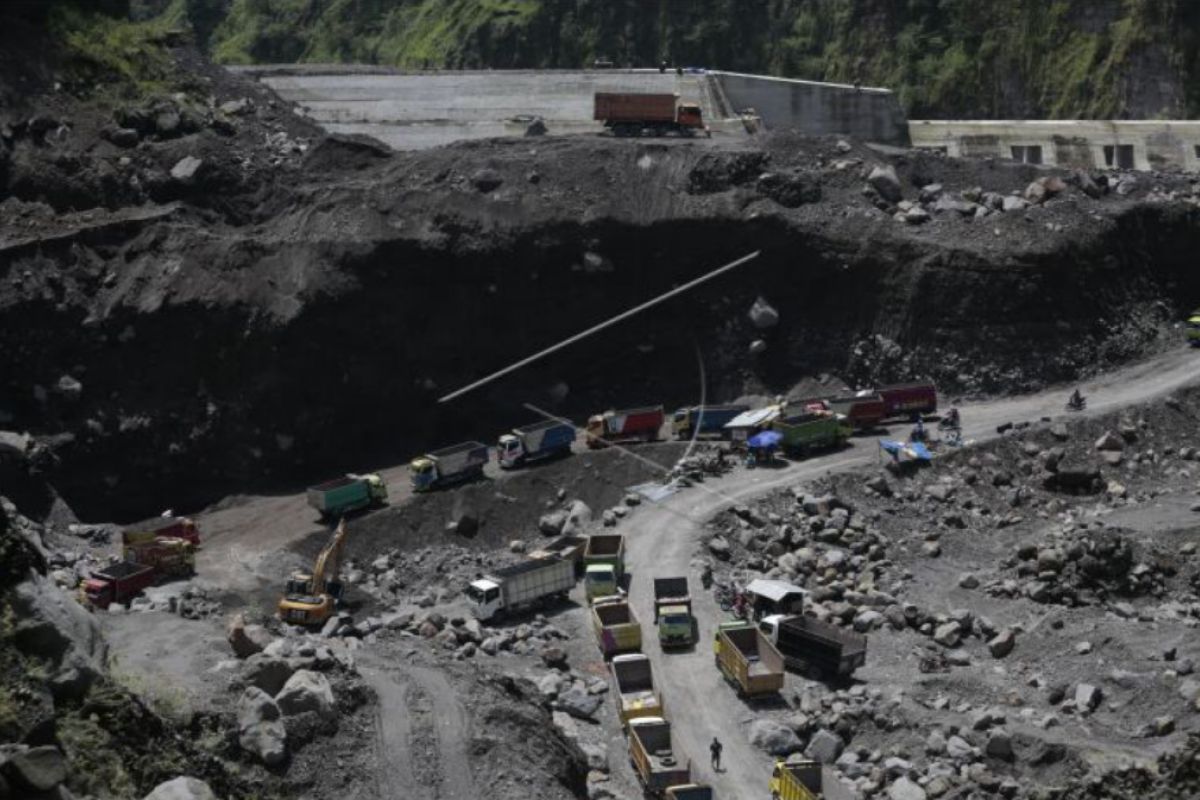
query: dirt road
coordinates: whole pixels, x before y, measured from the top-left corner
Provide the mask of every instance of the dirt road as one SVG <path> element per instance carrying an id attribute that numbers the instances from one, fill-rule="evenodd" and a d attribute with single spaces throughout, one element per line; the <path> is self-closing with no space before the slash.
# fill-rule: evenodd
<path id="1" fill-rule="evenodd" d="M 690 563 L 700 547 L 704 521 L 722 508 L 777 487 L 812 479 L 825 472 L 863 466 L 878 458 L 875 439 L 858 439 L 853 446 L 837 453 L 793 464 L 781 470 L 739 470 L 721 479 L 644 507 L 630 517 L 622 529 L 629 541 L 628 561 L 632 575 L 631 597 L 640 620 L 653 620 L 651 580 L 654 576 L 690 575 L 694 610 L 699 622 L 700 638 L 694 652 L 664 654 L 648 626 L 643 637 L 643 650 L 650 656 L 664 691 L 666 705 L 684 753 L 692 758 L 693 774 L 713 786 L 720 797 L 765 797 L 772 759 L 749 743 L 743 723 L 753 717 L 751 708 L 726 684 L 713 665 L 711 639 L 716 623 L 725 617 L 709 592 L 703 591 Z M 1099 378 L 1080 388 L 1088 398 L 1089 414 L 1103 413 L 1166 393 L 1200 378 L 1200 355 L 1185 349 Z M 995 436 L 998 424 L 1062 416 L 1069 389 L 1059 389 L 1031 396 L 962 406 L 965 439 L 981 440 Z M 714 773 L 708 766 L 708 746 L 714 734 L 724 742 L 723 773 Z"/>

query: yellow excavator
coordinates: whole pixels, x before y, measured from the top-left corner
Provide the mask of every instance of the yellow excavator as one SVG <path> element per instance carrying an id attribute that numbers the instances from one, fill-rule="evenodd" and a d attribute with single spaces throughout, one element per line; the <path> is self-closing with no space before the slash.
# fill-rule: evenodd
<path id="1" fill-rule="evenodd" d="M 312 626 L 323 625 L 333 614 L 344 589 L 338 577 L 341 555 L 346 535 L 344 517 L 339 523 L 328 542 L 318 555 L 311 573 L 295 572 L 288 581 L 284 596 L 279 600 L 278 611 L 282 620 L 289 623 Z"/>

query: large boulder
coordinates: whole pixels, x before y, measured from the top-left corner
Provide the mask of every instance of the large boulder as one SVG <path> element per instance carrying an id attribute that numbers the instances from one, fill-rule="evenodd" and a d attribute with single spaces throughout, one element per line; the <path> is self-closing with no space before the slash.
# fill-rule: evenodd
<path id="1" fill-rule="evenodd" d="M 562 535 L 583 535 L 593 519 L 593 512 L 587 504 L 580 500 L 575 500 L 567 511 L 567 518 L 560 531 Z"/>
<path id="2" fill-rule="evenodd" d="M 755 301 L 749 310 L 748 315 L 755 327 L 761 329 L 766 329 L 774 326 L 778 324 L 780 317 L 778 311 L 760 296 Z"/>
<path id="3" fill-rule="evenodd" d="M 570 716 L 591 721 L 602 703 L 601 697 L 590 693 L 583 689 L 575 687 L 559 694 L 553 705 L 555 709 L 566 712 Z"/>
<path id="4" fill-rule="evenodd" d="M 67 775 L 67 764 L 62 752 L 55 746 L 41 746 L 27 749 L 9 756 L 4 765 L 4 772 L 17 789 L 46 792 L 63 782 Z M 23 796 L 23 792 L 18 792 L 17 796 Z"/>
<path id="5" fill-rule="evenodd" d="M 844 748 L 844 742 L 837 734 L 825 729 L 821 729 L 811 738 L 805 752 L 808 757 L 823 764 L 833 764 L 841 754 Z"/>
<path id="6" fill-rule="evenodd" d="M 15 617 L 19 620 L 14 629 L 11 640 L 19 651 L 42 659 L 50 666 L 52 690 L 60 697 L 60 692 L 74 696 L 83 694 L 103 669 L 107 656 L 107 648 L 95 617 L 87 612 L 73 599 L 40 574 L 33 574 L 18 585 L 12 595 Z"/>
<path id="7" fill-rule="evenodd" d="M 769 719 L 759 719 L 751 724 L 748 733 L 751 743 L 771 755 L 785 757 L 802 749 L 803 745 L 793 730 L 780 722 Z"/>
<path id="8" fill-rule="evenodd" d="M 272 697 L 256 687 L 251 687 L 246 689 L 238 701 L 237 712 L 239 743 L 242 749 L 256 756 L 269 766 L 277 765 L 283 762 L 287 756 L 286 741 L 286 731 L 279 706 Z"/>
<path id="9" fill-rule="evenodd" d="M 900 182 L 894 168 L 888 164 L 874 167 L 867 179 L 868 184 L 882 197 L 889 202 L 896 203 L 902 199 L 902 190 Z"/>
<path id="10" fill-rule="evenodd" d="M 565 510 L 558 510 L 546 514 L 540 517 L 538 523 L 539 531 L 546 536 L 557 536 L 561 534 L 564 526 L 568 519 L 568 512 Z"/>
<path id="11" fill-rule="evenodd" d="M 216 796 L 211 789 L 205 782 L 195 778 L 182 776 L 162 783 L 155 787 L 143 800 L 217 800 Z"/>
<path id="12" fill-rule="evenodd" d="M 327 678 L 322 674 L 308 670 L 298 670 L 287 681 L 275 698 L 282 713 L 287 716 L 294 716 L 306 712 L 315 712 L 324 722 L 336 718 L 336 710 L 332 688 Z"/>
<path id="13" fill-rule="evenodd" d="M 273 696 L 278 694 L 284 686 L 293 675 L 295 671 L 289 659 L 276 656 L 271 656 L 264 653 L 257 653 L 245 660 L 243 667 L 243 676 L 247 684 L 256 687 Z"/>
<path id="14" fill-rule="evenodd" d="M 247 624 L 243 614 L 239 613 L 232 617 L 227 628 L 227 638 L 236 657 L 244 659 L 261 652 L 270 644 L 274 637 L 263 626 Z"/>

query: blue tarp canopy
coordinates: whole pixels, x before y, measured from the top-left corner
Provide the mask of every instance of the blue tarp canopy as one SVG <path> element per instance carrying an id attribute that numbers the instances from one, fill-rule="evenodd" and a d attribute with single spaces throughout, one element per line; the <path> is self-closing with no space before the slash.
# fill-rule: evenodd
<path id="1" fill-rule="evenodd" d="M 763 431 L 750 438 L 747 443 L 750 447 L 759 448 L 768 448 L 777 446 L 782 441 L 783 436 L 780 432 L 773 431 Z"/>
<path id="2" fill-rule="evenodd" d="M 879 445 L 881 449 L 898 458 L 927 461 L 932 460 L 932 454 L 924 444 L 915 442 L 905 442 L 890 440 L 880 440 Z"/>

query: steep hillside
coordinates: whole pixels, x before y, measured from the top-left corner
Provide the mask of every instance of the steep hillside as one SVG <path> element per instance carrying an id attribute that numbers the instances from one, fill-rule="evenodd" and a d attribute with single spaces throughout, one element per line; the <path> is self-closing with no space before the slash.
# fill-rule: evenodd
<path id="1" fill-rule="evenodd" d="M 912 117 L 1046 118 L 1193 117 L 1200 108 L 1197 53 L 1200 6 L 1187 0 L 1060 0 L 1014 3 L 978 3 L 953 0 L 661 0 L 399 0 L 169 0 L 142 0 L 142 13 L 164 10 L 178 20 L 187 17 L 216 60 L 227 63 L 306 62 L 369 62 L 413 68 L 579 67 L 605 55 L 619 65 L 649 66 L 664 58 L 676 63 L 821 80 L 868 83 L 896 88 Z"/>

